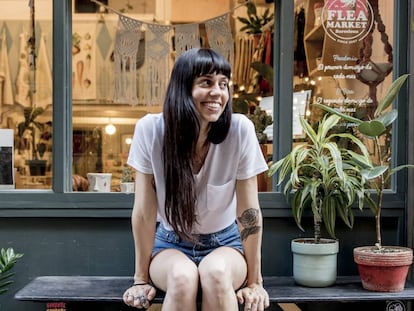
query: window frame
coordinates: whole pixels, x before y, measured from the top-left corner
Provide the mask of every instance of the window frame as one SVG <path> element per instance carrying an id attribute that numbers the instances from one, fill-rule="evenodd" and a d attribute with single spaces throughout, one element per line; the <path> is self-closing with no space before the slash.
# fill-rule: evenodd
<path id="1" fill-rule="evenodd" d="M 0 192 L 0 217 L 129 217 L 133 202 L 133 195 L 122 193 L 83 193 L 71 192 L 72 176 L 72 103 L 71 84 L 72 60 L 71 56 L 72 0 L 63 1 L 53 0 L 53 149 L 53 184 L 51 190 L 13 190 Z M 279 104 L 292 101 L 293 87 L 293 45 L 291 41 L 294 31 L 294 1 L 274 0 L 275 10 L 274 70 L 275 74 L 274 85 L 274 130 L 273 153 L 276 158 L 280 158 L 291 150 L 292 142 L 292 128 L 285 122 L 292 119 L 292 106 Z M 395 40 L 399 38 L 409 38 L 409 1 L 394 1 L 394 65 L 393 78 L 404 72 L 408 72 L 409 40 Z M 273 191 L 259 193 L 260 204 L 266 217 L 291 216 L 290 208 L 280 190 L 273 182 Z M 403 171 L 392 181 L 392 189 L 385 194 L 384 202 L 385 208 L 405 208 L 407 181 L 407 173 Z M 394 151 L 393 164 L 407 162 L 407 141 L 397 134 L 407 132 L 408 122 L 406 118 L 400 117 L 393 131 L 394 140 L 392 146 Z M 401 116 L 408 116 L 408 86 L 397 98 L 396 105 Z"/>

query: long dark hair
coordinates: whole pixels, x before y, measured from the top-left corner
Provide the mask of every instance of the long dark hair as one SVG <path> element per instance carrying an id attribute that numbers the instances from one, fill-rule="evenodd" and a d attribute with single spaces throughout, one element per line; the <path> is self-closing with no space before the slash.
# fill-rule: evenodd
<path id="1" fill-rule="evenodd" d="M 196 145 L 200 130 L 199 116 L 192 99 L 192 89 L 195 78 L 208 74 L 222 74 L 230 79 L 231 73 L 231 66 L 222 56 L 210 49 L 201 48 L 189 50 L 181 55 L 176 61 L 172 70 L 169 84 L 167 88 L 166 97 L 163 108 L 163 115 L 165 123 L 165 133 L 163 147 L 165 186 L 166 193 L 165 200 L 165 211 L 168 222 L 182 238 L 193 240 L 191 233 L 194 224 L 198 220 L 195 213 L 196 193 L 192 168 L 192 160 L 195 153 Z M 226 137 L 230 127 L 232 108 L 231 94 L 225 109 L 218 120 L 210 124 L 207 141 L 216 144 L 221 143 Z"/>

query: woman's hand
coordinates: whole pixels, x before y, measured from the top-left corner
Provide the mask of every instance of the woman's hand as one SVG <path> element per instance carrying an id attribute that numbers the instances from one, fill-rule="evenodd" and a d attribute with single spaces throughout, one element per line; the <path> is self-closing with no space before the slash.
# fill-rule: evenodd
<path id="1" fill-rule="evenodd" d="M 242 304 L 244 303 L 244 311 L 262 311 L 269 306 L 269 296 L 267 292 L 262 285 L 258 284 L 252 284 L 237 291 L 237 298 L 239 303 Z"/>
<path id="2" fill-rule="evenodd" d="M 126 290 L 123 296 L 123 300 L 126 305 L 138 308 L 139 309 L 144 308 L 146 309 L 150 307 L 150 301 L 154 298 L 156 293 L 156 289 L 151 285 L 147 283 L 140 285 L 134 285 Z"/>

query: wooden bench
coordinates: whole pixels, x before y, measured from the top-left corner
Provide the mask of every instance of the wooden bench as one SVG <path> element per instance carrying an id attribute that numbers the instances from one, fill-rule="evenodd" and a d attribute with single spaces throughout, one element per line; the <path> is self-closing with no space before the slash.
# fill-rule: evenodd
<path id="1" fill-rule="evenodd" d="M 15 299 L 22 301 L 27 301 L 48 303 L 57 302 L 64 302 L 69 305 L 73 303 L 117 303 L 122 304 L 122 295 L 125 289 L 129 287 L 132 282 L 132 277 L 104 276 L 40 276 L 30 282 L 15 294 Z M 264 277 L 264 285 L 268 292 L 270 297 L 270 301 L 272 305 L 280 303 L 327 303 L 338 302 L 342 303 L 349 302 L 376 302 L 380 301 L 390 303 L 396 303 L 414 300 L 414 285 L 408 282 L 404 291 L 396 293 L 383 293 L 367 291 L 362 288 L 359 277 L 355 276 L 345 277 L 338 277 L 337 281 L 333 286 L 321 288 L 312 288 L 300 286 L 295 283 L 292 277 Z M 162 304 L 164 297 L 164 293 L 157 290 L 157 294 L 152 303 Z M 404 306 L 387 310 L 406 310 Z"/>

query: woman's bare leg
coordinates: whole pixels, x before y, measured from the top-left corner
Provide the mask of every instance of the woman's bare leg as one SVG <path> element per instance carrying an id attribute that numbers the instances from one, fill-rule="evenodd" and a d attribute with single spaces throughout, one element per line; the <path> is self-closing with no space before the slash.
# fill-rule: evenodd
<path id="1" fill-rule="evenodd" d="M 180 251 L 172 249 L 166 249 L 157 254 L 152 260 L 150 267 L 150 277 L 155 286 L 165 291 L 166 295 L 163 304 L 162 310 L 175 311 L 180 311 L 184 310 L 192 311 L 196 311 L 196 299 L 199 281 L 197 266 L 185 255 Z"/>
<path id="2" fill-rule="evenodd" d="M 202 310 L 228 311 L 239 310 L 235 290 L 241 287 L 246 279 L 247 273 L 247 266 L 244 258 L 241 253 L 234 249 L 229 247 L 220 247 L 212 252 L 201 261 L 199 268 L 200 281 L 202 289 Z"/>

